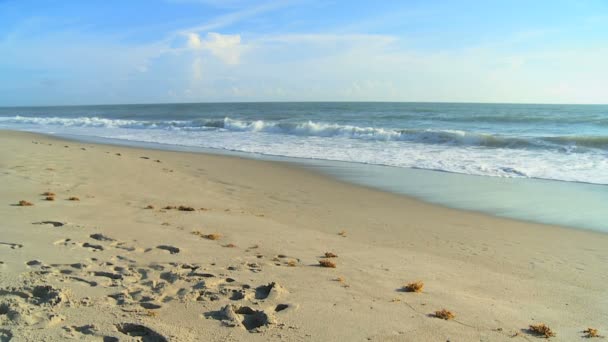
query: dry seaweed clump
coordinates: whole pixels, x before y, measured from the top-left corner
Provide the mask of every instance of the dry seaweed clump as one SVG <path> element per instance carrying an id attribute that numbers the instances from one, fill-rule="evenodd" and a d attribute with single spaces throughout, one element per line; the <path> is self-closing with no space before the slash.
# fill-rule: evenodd
<path id="1" fill-rule="evenodd" d="M 321 267 L 332 268 L 336 268 L 336 264 L 330 260 L 324 259 L 323 260 L 319 260 L 319 263 Z"/>
<path id="2" fill-rule="evenodd" d="M 424 286 L 424 282 L 420 281 L 414 281 L 416 282 L 411 282 L 405 285 L 404 284 L 403 290 L 407 292 L 411 292 L 420 293 L 423 291 Z"/>
<path id="3" fill-rule="evenodd" d="M 555 336 L 555 334 L 548 326 L 543 323 L 538 323 L 540 324 L 531 325 L 529 326 L 529 330 L 534 334 L 540 336 L 542 336 L 546 338 L 553 337 Z"/>
<path id="4" fill-rule="evenodd" d="M 79 201 L 81 200 L 77 197 L 73 196 L 71 197 L 69 197 L 68 200 L 73 201 Z"/>
<path id="5" fill-rule="evenodd" d="M 50 201 L 54 201 L 55 199 L 55 197 L 53 196 L 49 196 L 45 197 L 45 200 Z"/>
<path id="6" fill-rule="evenodd" d="M 454 318 L 455 318 L 455 314 L 448 310 L 444 309 L 437 311 L 435 311 L 434 316 L 434 317 L 446 320 L 450 320 Z"/>
<path id="7" fill-rule="evenodd" d="M 324 255 L 325 258 L 335 258 L 339 256 L 331 252 L 325 252 Z"/>
<path id="8" fill-rule="evenodd" d="M 25 200 L 20 200 L 18 203 L 19 206 L 33 206 L 33 203 L 30 202 Z"/>
<path id="9" fill-rule="evenodd" d="M 49 191 L 42 193 L 43 196 L 55 196 L 55 193 L 51 192 L 47 192 Z"/>
<path id="10" fill-rule="evenodd" d="M 598 330 L 593 328 L 588 328 L 582 332 L 586 334 L 585 335 L 584 337 L 588 338 L 601 337 L 599 334 Z"/>
<path id="11" fill-rule="evenodd" d="M 196 210 L 192 207 L 180 205 L 177 209 L 180 211 L 194 211 Z"/>
<path id="12" fill-rule="evenodd" d="M 150 204 L 151 205 L 148 205 L 144 208 L 147 209 L 154 209 L 155 207 L 154 206 Z"/>
<path id="13" fill-rule="evenodd" d="M 290 267 L 295 267 L 297 266 L 297 262 L 295 260 L 291 260 L 287 262 L 287 265 Z"/>
<path id="14" fill-rule="evenodd" d="M 221 234 L 217 233 L 210 233 L 212 234 L 208 234 L 202 235 L 202 237 L 211 240 L 219 240 L 222 236 Z"/>
<path id="15" fill-rule="evenodd" d="M 192 231 L 191 234 L 207 239 L 212 240 L 218 240 L 223 237 L 222 236 L 222 235 L 218 233 L 204 234 L 199 231 Z M 236 247 L 236 245 L 230 244 L 226 245 L 223 247 Z"/>
<path id="16" fill-rule="evenodd" d="M 236 245 L 232 243 L 227 243 L 229 244 L 223 245 L 223 247 L 230 248 L 234 248 L 238 247 Z"/>
<path id="17" fill-rule="evenodd" d="M 347 234 L 345 230 L 343 230 L 339 232 L 338 235 L 343 236 L 341 237 L 346 237 L 346 233 Z"/>

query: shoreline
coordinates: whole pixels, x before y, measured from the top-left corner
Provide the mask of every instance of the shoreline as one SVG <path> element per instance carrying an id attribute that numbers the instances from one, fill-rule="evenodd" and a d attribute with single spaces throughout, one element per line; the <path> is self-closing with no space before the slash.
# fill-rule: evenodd
<path id="1" fill-rule="evenodd" d="M 184 341 L 200 335 L 212 340 L 227 338 L 261 340 L 328 340 L 340 338 L 381 340 L 472 339 L 511 340 L 511 336 L 527 338 L 526 328 L 534 322 L 545 322 L 557 332 L 556 340 L 574 340 L 588 324 L 605 333 L 608 328 L 600 319 L 608 314 L 606 281 L 608 276 L 608 237 L 605 233 L 519 221 L 425 203 L 409 197 L 346 183 L 290 164 L 224 156 L 87 143 L 31 133 L 0 131 L 0 165 L 6 190 L 1 199 L 5 203 L 0 212 L 8 220 L 3 242 L 19 244 L 2 256 L 3 286 L 22 286 L 23 277 L 71 291 L 70 300 L 81 303 L 83 296 L 116 315 L 93 315 L 91 306 L 54 307 L 50 310 L 65 317 L 60 323 L 42 319 L 28 327 L 42 325 L 57 339 L 81 332 L 62 328 L 95 323 L 95 336 L 124 336 L 114 326 L 134 321 L 160 334 Z M 148 294 L 160 308 L 151 309 L 159 315 L 151 318 L 133 295 L 122 304 L 107 297 L 116 287 L 130 293 L 141 291 L 142 278 L 124 274 L 104 284 L 94 272 L 112 272 L 90 260 L 91 255 L 125 269 L 153 264 L 162 265 L 169 274 L 154 281 L 165 284 L 161 292 Z M 202 285 L 219 299 L 193 299 L 191 279 L 169 266 L 171 262 L 183 265 L 197 263 L 216 279 L 227 277 L 254 287 L 274 282 L 281 285 L 271 297 L 259 299 L 242 287 L 243 300 L 223 298 L 221 289 L 238 290 L 232 285 L 201 278 Z M 259 327 L 260 333 L 223 326 L 220 312 L 223 306 L 243 302 L 274 321 Z M 42 190 L 79 196 L 81 201 L 40 201 Z M 35 338 L 37 333 L 23 325 L 0 322 L 12 335 Z M 337 269 L 325 269 L 315 266 L 324 252 L 337 252 Z M 60 266 L 69 262 L 89 263 L 91 270 L 84 274 L 64 273 Z M 399 291 L 404 282 L 423 280 L 427 286 L 421 295 Z M 456 322 L 444 321 L 426 315 L 445 307 L 456 312 Z M 190 213 L 158 209 L 168 205 L 186 205 L 207 210 Z M 31 223 L 53 219 L 68 224 L 57 230 Z M 38 274 L 39 268 L 25 263 L 33 258 L 50 267 L 50 274 Z M 90 281 L 90 271 L 98 285 L 90 288 L 69 281 L 76 277 Z M 219 242 L 199 238 L 193 231 L 222 234 Z M 35 203 L 31 208 L 18 208 L 10 205 L 21 199 Z M 172 254 L 154 247 L 162 243 L 180 250 Z M 98 233 L 112 238 L 115 242 L 101 242 L 90 237 Z M 82 245 L 103 245 L 102 250 L 90 251 Z M 274 312 L 268 308 L 286 304 L 288 309 Z M 221 247 L 232 242 L 236 248 Z M 142 209 L 153 203 L 154 210 Z M 296 267 L 285 265 L 292 260 Z M 337 234 L 344 229 L 346 237 Z M 24 308 L 33 303 L 20 303 Z"/>
<path id="2" fill-rule="evenodd" d="M 91 136 L 59 135 L 33 132 L 4 130 L 11 132 L 23 132 L 42 135 L 55 139 L 120 147 L 172 152 L 201 154 L 273 163 L 278 163 L 309 171 L 330 179 L 350 185 L 391 194 L 438 207 L 520 222 L 570 229 L 583 230 L 603 234 L 608 234 L 608 230 L 603 226 L 596 223 L 562 223 L 568 218 L 554 219 L 533 219 L 532 216 L 547 215 L 546 212 L 529 213 L 518 212 L 516 207 L 516 213 L 502 214 L 477 204 L 463 206 L 456 202 L 443 199 L 423 192 L 415 195 L 413 189 L 393 188 L 391 183 L 391 190 L 386 184 L 375 185 L 371 182 L 358 179 L 351 179 L 331 170 L 348 164 L 349 172 L 358 172 L 362 167 L 380 169 L 384 168 L 402 173 L 401 177 L 408 177 L 415 173 L 433 174 L 434 179 L 444 176 L 463 179 L 470 186 L 482 180 L 486 187 L 494 181 L 510 181 L 521 189 L 515 191 L 525 192 L 532 185 L 544 184 L 539 188 L 533 190 L 537 193 L 554 190 L 556 186 L 560 188 L 577 186 L 598 187 L 604 187 L 608 185 L 595 183 L 577 182 L 538 178 L 505 178 L 456 173 L 439 170 L 401 168 L 389 165 L 370 164 L 335 160 L 315 159 L 302 158 L 209 148 L 186 146 L 140 141 L 115 139 Z M 580 215 L 597 215 L 597 212 L 590 211 L 576 214 Z M 544 198 L 534 198 L 540 202 L 544 202 L 550 198 L 544 195 Z M 578 196 L 589 195 L 588 193 L 575 193 L 571 196 Z M 376 177 L 382 178 L 386 173 L 380 172 Z M 415 189 L 426 185 L 415 184 Z M 473 191 L 472 196 L 480 195 Z M 523 181 L 531 184 L 521 185 Z M 604 198 L 596 198 L 599 202 Z M 596 221 L 602 221 L 599 217 Z M 488 183 L 487 178 L 491 179 Z"/>

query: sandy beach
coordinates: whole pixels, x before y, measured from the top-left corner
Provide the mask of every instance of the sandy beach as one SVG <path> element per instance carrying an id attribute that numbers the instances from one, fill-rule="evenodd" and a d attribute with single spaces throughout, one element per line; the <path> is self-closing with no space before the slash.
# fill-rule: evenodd
<path id="1" fill-rule="evenodd" d="M 70 339 L 109 341 L 497 341 L 537 340 L 529 325 L 544 323 L 552 329 L 555 341 L 583 340 L 587 327 L 598 329 L 600 335 L 608 335 L 608 234 L 515 221 L 431 205 L 406 197 L 344 183 L 285 163 L 260 161 L 224 156 L 151 150 L 76 142 L 35 134 L 0 130 L 0 341 L 50 341 Z M 404 284 L 421 280 L 425 285 L 420 293 L 404 291 Z M 449 309 L 455 316 L 448 320 L 435 317 L 436 310 Z M 328 261 L 332 267 L 321 267 L 319 261 Z"/>

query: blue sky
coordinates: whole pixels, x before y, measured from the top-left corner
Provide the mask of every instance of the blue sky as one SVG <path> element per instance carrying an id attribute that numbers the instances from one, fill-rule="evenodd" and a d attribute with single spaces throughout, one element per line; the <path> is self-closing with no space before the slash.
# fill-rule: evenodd
<path id="1" fill-rule="evenodd" d="M 0 0 L 0 106 L 82 104 L 250 101 L 434 101 L 556 103 L 608 103 L 608 1 L 541 1 L 327 1 L 153 0 L 57 1 Z"/>

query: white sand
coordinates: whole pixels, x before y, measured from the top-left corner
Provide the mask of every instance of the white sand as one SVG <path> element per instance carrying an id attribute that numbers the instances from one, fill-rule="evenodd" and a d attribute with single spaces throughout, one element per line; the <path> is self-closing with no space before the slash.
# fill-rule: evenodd
<path id="1" fill-rule="evenodd" d="M 608 336 L 608 234 L 520 222 L 434 206 L 405 197 L 345 184 L 289 165 L 220 156 L 148 150 L 65 141 L 33 134 L 0 131 L 0 340 L 29 341 L 74 339 L 95 340 L 141 340 L 136 334 L 147 334 L 147 340 L 196 341 L 284 340 L 289 341 L 511 341 L 536 339 L 525 330 L 531 324 L 544 322 L 556 332 L 555 341 L 582 340 L 582 330 L 592 326 Z M 400 291 L 404 282 L 424 280 L 424 291 L 419 294 Z M 318 262 L 326 251 L 335 253 L 337 268 L 320 268 Z M 444 307 L 457 315 L 450 322 L 429 316 Z M 191 233 L 221 233 L 220 240 L 210 240 Z M 161 210 L 169 205 L 194 207 L 195 211 Z M 55 201 L 45 201 L 42 192 L 55 192 Z M 14 206 L 20 200 L 31 201 L 33 207 Z M 76 195 L 81 201 L 66 200 Z"/>

